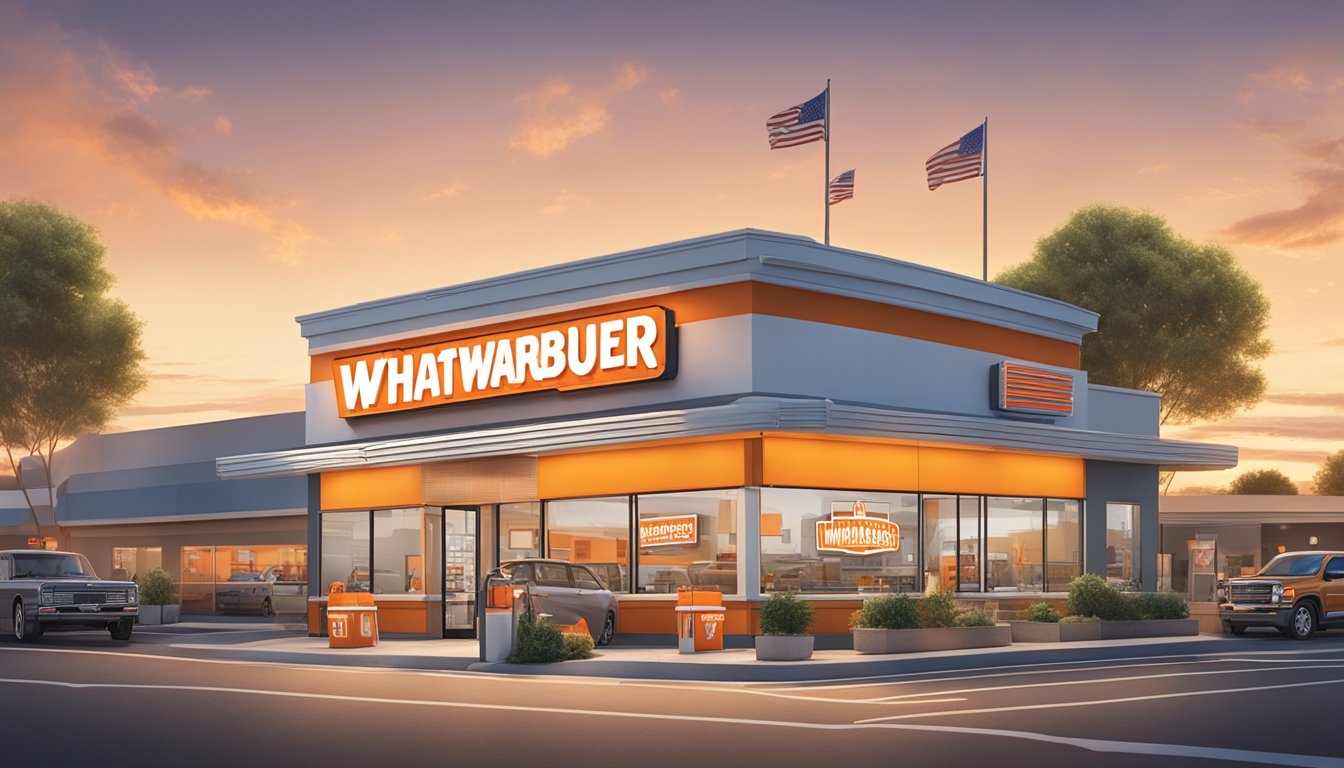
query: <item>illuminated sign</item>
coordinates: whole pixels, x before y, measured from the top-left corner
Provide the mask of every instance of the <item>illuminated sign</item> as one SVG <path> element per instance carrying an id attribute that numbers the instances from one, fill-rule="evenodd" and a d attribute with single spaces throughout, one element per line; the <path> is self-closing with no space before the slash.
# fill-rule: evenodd
<path id="1" fill-rule="evenodd" d="M 695 545 L 698 540 L 698 515 L 684 515 L 647 518 L 640 518 L 639 523 L 639 547 L 644 548 L 677 545 Z"/>
<path id="2" fill-rule="evenodd" d="M 1071 416 L 1073 409 L 1073 377 L 1069 374 L 1005 361 L 996 366 L 995 387 L 996 391 L 995 406 L 998 410 L 1061 417 Z"/>
<path id="3" fill-rule="evenodd" d="M 332 362 L 338 414 L 343 418 L 401 411 L 529 392 L 578 389 L 669 378 L 675 375 L 675 347 L 673 314 L 663 307 L 648 307 L 524 329 L 405 348 L 387 349 L 340 358 Z"/>
<path id="4" fill-rule="evenodd" d="M 899 525 L 883 517 L 869 516 L 864 501 L 855 501 L 848 515 L 832 514 L 831 519 L 816 521 L 816 550 L 838 552 L 859 556 L 895 552 L 899 549 L 900 535 Z"/>

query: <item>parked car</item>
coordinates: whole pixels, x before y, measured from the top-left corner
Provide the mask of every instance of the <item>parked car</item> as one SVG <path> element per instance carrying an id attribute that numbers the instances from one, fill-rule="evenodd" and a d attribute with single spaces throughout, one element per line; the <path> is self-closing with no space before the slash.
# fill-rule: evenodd
<path id="1" fill-rule="evenodd" d="M 82 628 L 106 628 L 114 640 L 126 641 L 130 638 L 138 613 L 138 592 L 135 582 L 100 580 L 85 557 L 77 553 L 35 550 L 0 550 L 0 624 L 0 631 L 7 632 L 21 642 L 35 642 L 47 629 Z"/>
<path id="2" fill-rule="evenodd" d="M 500 569 L 508 578 L 529 583 L 534 608 L 558 624 L 576 624 L 581 617 L 587 625 L 596 645 L 603 646 L 611 644 L 616 628 L 618 607 L 616 598 L 593 571 L 586 566 L 561 560 L 541 559 L 529 559 L 504 562 Z"/>
<path id="3" fill-rule="evenodd" d="M 268 579 L 265 572 L 246 572 L 230 576 L 227 586 L 217 586 L 216 599 L 216 608 L 222 612 L 259 613 L 264 616 L 274 616 L 272 589 L 273 579 Z"/>
<path id="4" fill-rule="evenodd" d="M 1319 628 L 1344 626 L 1344 552 L 1286 552 L 1275 557 L 1253 576 L 1229 580 L 1218 610 L 1225 633 L 1240 634 L 1252 626 L 1273 626 L 1284 636 L 1298 640 L 1308 640 Z"/>

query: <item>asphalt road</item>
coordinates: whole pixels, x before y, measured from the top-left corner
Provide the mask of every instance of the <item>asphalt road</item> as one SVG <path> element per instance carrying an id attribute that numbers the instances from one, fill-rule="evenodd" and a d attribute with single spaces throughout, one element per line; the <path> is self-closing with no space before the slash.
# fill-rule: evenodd
<path id="1" fill-rule="evenodd" d="M 987 667 L 858 680 L 791 684 L 735 684 L 619 680 L 348 668 L 155 655 L 152 646 L 108 644 L 104 634 L 50 635 L 35 647 L 0 641 L 0 751 L 5 765 L 266 766 L 545 765 L 568 766 L 926 766 L 1156 766 L 1267 765 L 1344 767 L 1344 730 L 1338 715 L 1344 696 L 1344 633 L 1333 632 L 1303 644 L 1267 638 L 1229 641 L 1228 651 L 1182 656 L 1143 656 L 1141 647 L 1103 660 Z"/>

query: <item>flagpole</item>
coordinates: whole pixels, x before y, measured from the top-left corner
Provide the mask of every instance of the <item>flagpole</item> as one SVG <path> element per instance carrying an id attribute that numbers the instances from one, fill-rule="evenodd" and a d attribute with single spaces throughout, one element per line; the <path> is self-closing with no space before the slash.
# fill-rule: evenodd
<path id="1" fill-rule="evenodd" d="M 830 212 L 829 196 L 830 137 L 831 129 L 830 118 L 831 106 L 830 81 L 828 77 L 826 89 L 824 127 L 825 158 L 823 188 L 823 199 L 825 210 L 824 244 L 829 246 Z"/>
<path id="2" fill-rule="evenodd" d="M 988 120 L 986 115 L 983 123 L 982 168 L 982 190 L 983 194 L 982 205 L 982 279 L 987 282 L 988 278 L 987 233 L 987 160 L 988 156 L 987 147 L 987 124 Z"/>

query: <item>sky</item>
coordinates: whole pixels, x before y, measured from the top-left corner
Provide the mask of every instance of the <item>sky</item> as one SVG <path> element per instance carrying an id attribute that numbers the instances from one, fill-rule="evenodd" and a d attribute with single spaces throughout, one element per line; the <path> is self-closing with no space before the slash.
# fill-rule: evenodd
<path id="1" fill-rule="evenodd" d="M 1344 449 L 1344 50 L 1344 3 L 1135 2 L 1121 3 L 667 3 L 23 2 L 0 0 L 0 199 L 40 199 L 72 213 L 99 229 L 119 296 L 142 318 L 150 384 L 115 420 L 112 430 L 140 429 L 301 409 L 308 364 L 295 316 L 363 301 L 716 232 L 752 227 L 822 238 L 822 144 L 770 151 L 765 118 L 814 96 L 832 80 L 832 170 L 856 169 L 856 196 L 832 209 L 832 244 L 978 276 L 981 256 L 981 187 L 976 180 L 928 191 L 922 165 L 930 154 L 989 117 L 989 253 L 991 274 L 1030 257 L 1033 245 L 1084 205 L 1110 203 L 1154 211 L 1187 238 L 1226 245 L 1272 301 L 1267 395 L 1258 406 L 1221 421 L 1164 428 L 1163 436 L 1237 444 L 1243 461 L 1236 471 L 1178 473 L 1172 492 L 1217 488 L 1247 469 L 1279 468 L 1306 489 L 1325 455 Z"/>

